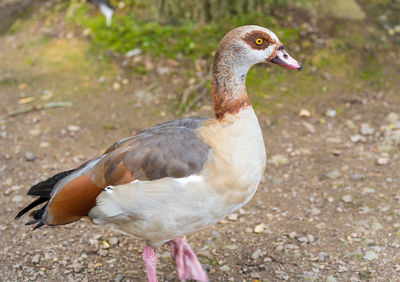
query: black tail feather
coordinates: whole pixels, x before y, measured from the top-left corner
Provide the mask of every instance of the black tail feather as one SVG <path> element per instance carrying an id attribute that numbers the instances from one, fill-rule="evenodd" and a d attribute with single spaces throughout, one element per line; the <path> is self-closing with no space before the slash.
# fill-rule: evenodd
<path id="1" fill-rule="evenodd" d="M 36 223 L 41 222 L 41 219 L 35 219 L 30 221 L 26 223 L 24 224 L 26 225 L 32 225 Z"/>
<path id="2" fill-rule="evenodd" d="M 39 197 L 34 201 L 24 208 L 16 215 L 15 220 L 17 220 L 23 215 L 33 208 L 49 200 L 48 199 L 48 198 L 43 197 Z"/>
<path id="3" fill-rule="evenodd" d="M 65 171 L 57 174 L 51 177 L 44 181 L 38 183 L 32 186 L 29 190 L 27 194 L 28 195 L 45 197 L 49 199 L 54 186 L 63 178 L 72 173 L 75 169 Z"/>
<path id="4" fill-rule="evenodd" d="M 39 228 L 45 224 L 41 221 L 32 229 L 35 230 Z"/>
<path id="5" fill-rule="evenodd" d="M 49 201 L 51 197 L 50 196 L 53 189 L 56 184 L 63 178 L 72 173 L 76 169 L 65 171 L 57 174 L 51 177 L 44 181 L 38 183 L 32 186 L 28 191 L 27 195 L 36 196 L 40 196 L 31 203 L 20 211 L 18 213 L 15 218 L 16 220 L 32 209 L 41 204 Z M 26 223 L 26 225 L 30 225 L 38 223 L 33 229 L 34 230 L 44 225 L 42 219 L 47 203 L 39 209 L 31 212 L 30 216 L 34 219 Z"/>

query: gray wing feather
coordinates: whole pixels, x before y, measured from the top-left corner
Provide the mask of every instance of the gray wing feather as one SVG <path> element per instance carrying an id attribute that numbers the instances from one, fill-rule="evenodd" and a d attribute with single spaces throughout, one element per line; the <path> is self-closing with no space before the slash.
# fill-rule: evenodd
<path id="1" fill-rule="evenodd" d="M 200 172 L 207 159 L 210 148 L 200 139 L 196 135 L 195 130 L 200 127 L 206 118 L 198 117 L 196 118 L 186 118 L 167 122 L 157 125 L 138 134 L 120 141 L 116 143 L 107 150 L 103 158 L 96 166 L 93 177 L 93 183 L 113 185 L 114 184 L 120 184 L 120 179 L 154 180 L 166 177 L 173 177 L 177 178 L 184 177 Z"/>

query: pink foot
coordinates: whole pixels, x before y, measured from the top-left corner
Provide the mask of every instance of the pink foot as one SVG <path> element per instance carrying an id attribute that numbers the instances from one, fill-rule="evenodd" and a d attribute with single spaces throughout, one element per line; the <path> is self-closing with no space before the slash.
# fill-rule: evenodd
<path id="1" fill-rule="evenodd" d="M 197 280 L 203 282 L 207 282 L 209 281 L 208 277 L 197 258 L 195 254 L 192 250 L 187 242 L 180 238 L 176 238 L 166 243 L 171 247 L 171 253 L 175 260 L 177 266 L 178 276 L 181 281 L 188 279 L 192 279 Z"/>
<path id="2" fill-rule="evenodd" d="M 148 282 L 158 282 L 157 274 L 156 270 L 157 264 L 157 256 L 155 252 L 151 247 L 147 246 L 143 249 L 142 257 L 144 261 L 147 275 L 148 279 Z"/>

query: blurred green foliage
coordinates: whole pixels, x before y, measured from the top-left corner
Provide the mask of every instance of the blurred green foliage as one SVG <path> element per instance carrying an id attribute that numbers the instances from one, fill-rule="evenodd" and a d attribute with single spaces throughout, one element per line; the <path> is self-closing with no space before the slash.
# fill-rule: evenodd
<path id="1" fill-rule="evenodd" d="M 387 78 L 392 72 L 388 57 L 383 53 L 392 50 L 397 37 L 387 35 L 386 27 L 397 23 L 393 20 L 400 7 L 400 0 L 389 2 L 385 0 L 360 0 L 362 11 L 368 17 L 364 20 L 358 21 L 333 18 L 324 14 L 322 20 L 317 18 L 322 1 L 300 0 L 302 1 L 266 0 L 256 9 L 248 11 L 252 1 L 246 9 L 236 3 L 228 12 L 229 16 L 219 18 L 214 16 L 210 21 L 194 20 L 193 11 L 171 20 L 172 15 L 180 12 L 179 8 L 168 17 L 160 15 L 159 5 L 151 6 L 153 2 L 159 4 L 164 1 L 138 1 L 130 0 L 125 2 L 125 8 L 117 9 L 111 27 L 106 27 L 105 19 L 93 8 L 77 1 L 68 4 L 62 3 L 58 9 L 67 9 L 67 17 L 77 28 L 87 28 L 91 42 L 92 52 L 103 54 L 109 51 L 121 54 L 136 49 L 155 57 L 178 59 L 185 71 L 179 75 L 189 78 L 195 76 L 195 71 L 190 67 L 193 61 L 202 58 L 210 59 L 221 37 L 228 31 L 235 27 L 248 24 L 254 24 L 267 27 L 275 32 L 290 52 L 304 64 L 304 73 L 300 76 L 283 69 L 261 66 L 252 69 L 249 73 L 247 80 L 249 87 L 249 92 L 253 93 L 252 103 L 261 110 L 271 111 L 265 106 L 266 102 L 276 105 L 288 97 L 293 100 L 310 95 L 324 95 L 337 92 L 361 92 L 367 89 L 382 89 L 390 87 Z M 131 68 L 132 75 L 146 75 L 149 71 L 141 62 Z M 195 93 L 186 102 L 191 105 L 196 97 Z M 285 97 L 278 95 L 271 97 L 270 93 L 285 94 Z M 181 5 L 187 5 L 194 1 L 189 1 Z M 260 72 L 258 68 L 268 69 Z M 265 94 L 266 89 L 271 92 Z"/>

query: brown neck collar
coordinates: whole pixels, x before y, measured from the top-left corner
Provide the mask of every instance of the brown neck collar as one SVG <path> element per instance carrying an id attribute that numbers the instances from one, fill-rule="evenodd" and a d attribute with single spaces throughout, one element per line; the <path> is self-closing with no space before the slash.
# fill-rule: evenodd
<path id="1" fill-rule="evenodd" d="M 230 58 L 232 58 L 231 54 L 225 54 L 222 57 L 220 47 L 215 54 L 214 63 L 212 71 L 212 95 L 214 103 L 214 109 L 215 115 L 218 120 L 222 120 L 226 114 L 235 114 L 251 105 L 246 89 L 245 80 L 248 69 L 242 66 L 237 66 L 238 63 Z"/>

